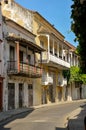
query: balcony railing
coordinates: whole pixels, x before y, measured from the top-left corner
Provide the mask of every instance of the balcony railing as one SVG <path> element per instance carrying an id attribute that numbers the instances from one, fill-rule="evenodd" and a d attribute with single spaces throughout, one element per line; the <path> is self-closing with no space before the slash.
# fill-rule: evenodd
<path id="1" fill-rule="evenodd" d="M 61 58 L 63 57 L 57 57 L 57 56 L 47 52 L 43 52 L 42 55 L 42 63 L 52 62 L 58 65 L 60 65 L 67 68 L 70 68 L 70 63 L 66 61 L 63 59 Z"/>
<path id="2" fill-rule="evenodd" d="M 15 75 L 21 75 L 33 78 L 37 78 L 42 76 L 42 69 L 40 67 L 28 64 L 29 63 L 20 62 L 18 67 L 17 65 L 17 62 L 15 61 L 8 61 L 7 72 L 8 74 Z"/>

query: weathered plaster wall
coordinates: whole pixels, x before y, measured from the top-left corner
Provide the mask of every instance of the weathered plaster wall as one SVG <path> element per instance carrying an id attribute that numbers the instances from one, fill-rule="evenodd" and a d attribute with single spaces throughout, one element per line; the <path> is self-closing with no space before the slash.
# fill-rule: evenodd
<path id="1" fill-rule="evenodd" d="M 1 6 L 2 6 L 0 2 L 0 75 L 3 76 L 3 68 L 2 67 L 3 63 L 2 59 L 3 61 L 3 34 L 2 36 L 3 31 L 2 28 L 3 28 L 2 15 Z M 1 3 L 1 0 L 0 1 Z"/>
<path id="2" fill-rule="evenodd" d="M 40 105 L 42 102 L 42 94 L 41 91 L 42 93 L 41 83 L 41 79 L 34 79 L 33 82 L 33 105 Z"/>
<path id="3" fill-rule="evenodd" d="M 33 23 L 32 18 L 33 16 L 31 12 L 28 10 L 24 8 L 18 4 L 14 1 L 12 0 L 8 0 L 8 4 L 5 3 L 4 0 L 3 0 L 2 4 L 3 2 L 2 6 L 3 4 L 2 9 L 3 15 L 7 17 L 12 19 L 12 20 L 16 22 L 20 25 L 24 27 L 30 31 L 32 32 L 33 28 L 32 27 L 32 21 Z"/>

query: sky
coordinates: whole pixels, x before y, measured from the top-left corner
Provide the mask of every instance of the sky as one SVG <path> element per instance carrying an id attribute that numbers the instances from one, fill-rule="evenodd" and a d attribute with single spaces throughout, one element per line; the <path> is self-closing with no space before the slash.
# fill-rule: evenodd
<path id="1" fill-rule="evenodd" d="M 75 36 L 75 35 L 71 30 L 71 23 L 72 19 L 70 18 L 71 14 L 71 5 L 73 4 L 72 1 L 73 0 L 14 0 L 18 3 L 24 7 L 28 9 L 33 10 L 38 12 L 49 22 L 61 33 L 62 33 L 63 36 L 64 34 L 65 40 L 66 40 L 73 45 L 77 47 L 78 43 L 74 42 Z"/>

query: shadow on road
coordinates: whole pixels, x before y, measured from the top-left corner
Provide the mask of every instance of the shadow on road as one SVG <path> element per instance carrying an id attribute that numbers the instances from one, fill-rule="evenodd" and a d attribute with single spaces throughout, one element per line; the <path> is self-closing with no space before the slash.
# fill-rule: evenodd
<path id="1" fill-rule="evenodd" d="M 17 119 L 23 119 L 24 118 L 34 111 L 34 109 L 29 110 L 28 112 L 20 113 L 21 114 L 14 115 L 10 118 L 0 124 L 0 130 L 11 130 L 11 128 L 7 128 L 4 126 L 11 122 Z"/>
<path id="2" fill-rule="evenodd" d="M 67 130 L 69 129 L 65 128 L 56 127 L 56 129 L 54 130 Z"/>
<path id="3" fill-rule="evenodd" d="M 75 115 L 73 118 L 68 120 L 68 130 L 77 130 L 75 129 L 79 130 L 77 129 L 81 130 L 85 130 L 84 121 L 84 119 L 86 115 L 86 101 L 85 104 L 81 106 L 80 105 L 81 109 L 80 113 Z M 58 128 L 58 130 L 59 130 L 59 129 Z"/>

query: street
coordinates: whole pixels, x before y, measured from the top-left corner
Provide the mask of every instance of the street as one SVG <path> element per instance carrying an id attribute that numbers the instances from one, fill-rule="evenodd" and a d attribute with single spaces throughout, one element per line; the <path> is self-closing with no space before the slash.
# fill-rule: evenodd
<path id="1" fill-rule="evenodd" d="M 26 113 L 16 116 L 15 120 L 11 121 L 7 123 L 2 126 L 0 126 L 0 130 L 64 130 L 62 129 L 66 130 L 64 125 L 66 120 L 65 120 L 68 115 L 73 111 L 79 107 L 84 104 L 84 101 L 75 101 L 77 102 L 73 102 L 64 104 L 59 104 L 51 106 L 40 108 L 35 110 L 28 114 L 29 113 Z"/>

